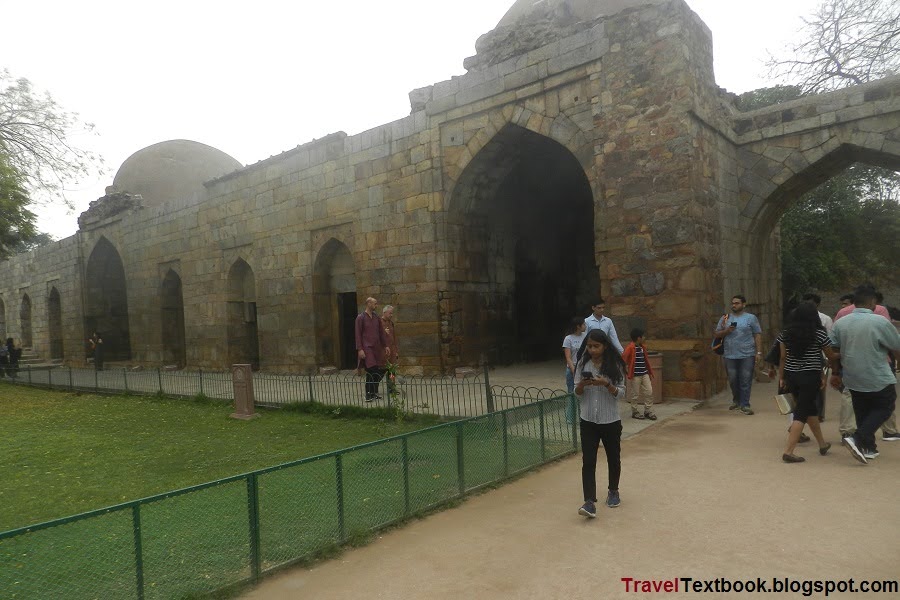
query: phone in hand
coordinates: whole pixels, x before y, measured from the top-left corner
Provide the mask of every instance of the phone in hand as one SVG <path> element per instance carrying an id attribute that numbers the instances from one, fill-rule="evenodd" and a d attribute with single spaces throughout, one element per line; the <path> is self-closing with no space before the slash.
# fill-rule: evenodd
<path id="1" fill-rule="evenodd" d="M 593 374 L 589 371 L 582 371 L 581 375 L 583 379 L 593 379 Z"/>
<path id="2" fill-rule="evenodd" d="M 731 328 L 737 328 L 738 324 L 737 322 L 731 322 L 730 325 Z"/>

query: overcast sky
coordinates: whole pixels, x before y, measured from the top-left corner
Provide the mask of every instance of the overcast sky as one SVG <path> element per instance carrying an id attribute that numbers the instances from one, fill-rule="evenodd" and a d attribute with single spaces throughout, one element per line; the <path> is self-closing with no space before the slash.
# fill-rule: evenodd
<path id="1" fill-rule="evenodd" d="M 333 0 L 329 2 L 166 0 L 140 3 L 100 0 L 34 0 L 6 2 L 2 10 L 4 24 L 0 42 L 0 66 L 48 91 L 66 109 L 95 124 L 98 135 L 73 140 L 101 154 L 106 162 L 106 174 L 83 182 L 67 195 L 77 205 L 72 213 L 59 206 L 37 207 L 39 229 L 60 238 L 75 233 L 77 216 L 112 183 L 116 170 L 129 155 L 151 144 L 170 139 L 192 139 L 218 148 L 247 165 L 337 130 L 354 134 L 409 114 L 408 91 L 463 74 L 462 59 L 474 54 L 475 39 L 495 26 L 514 0 L 455 0 L 448 2 L 413 0 Z M 763 64 L 767 51 L 784 47 L 819 0 L 686 0 L 713 32 L 717 84 L 737 94 L 769 84 Z"/>

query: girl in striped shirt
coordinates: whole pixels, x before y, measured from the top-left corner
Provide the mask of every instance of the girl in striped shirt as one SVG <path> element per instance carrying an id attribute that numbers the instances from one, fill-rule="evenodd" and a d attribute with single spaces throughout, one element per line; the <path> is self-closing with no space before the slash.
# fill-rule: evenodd
<path id="1" fill-rule="evenodd" d="M 780 347 L 779 378 L 779 387 L 786 389 L 795 396 L 796 405 L 785 451 L 782 458 L 785 463 L 794 463 L 805 462 L 804 458 L 793 454 L 803 428 L 804 423 L 808 424 L 819 445 L 819 453 L 824 456 L 832 445 L 824 440 L 820 425 L 816 403 L 817 394 L 825 385 L 823 374 L 823 351 L 829 359 L 837 355 L 832 349 L 828 335 L 820 320 L 815 305 L 809 302 L 802 302 L 791 314 L 789 324 L 776 340 Z"/>

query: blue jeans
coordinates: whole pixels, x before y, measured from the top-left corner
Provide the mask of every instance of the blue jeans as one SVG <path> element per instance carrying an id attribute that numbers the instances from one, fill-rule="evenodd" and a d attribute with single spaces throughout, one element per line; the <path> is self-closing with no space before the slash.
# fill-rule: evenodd
<path id="1" fill-rule="evenodd" d="M 755 357 L 748 357 L 746 358 L 732 359 L 724 358 L 725 366 L 732 394 L 732 402 L 738 404 L 742 407 L 750 407 L 750 397 L 755 361 Z"/>
<path id="2" fill-rule="evenodd" d="M 573 394 L 575 385 L 574 380 L 574 373 L 566 366 L 566 386 L 568 394 Z"/>

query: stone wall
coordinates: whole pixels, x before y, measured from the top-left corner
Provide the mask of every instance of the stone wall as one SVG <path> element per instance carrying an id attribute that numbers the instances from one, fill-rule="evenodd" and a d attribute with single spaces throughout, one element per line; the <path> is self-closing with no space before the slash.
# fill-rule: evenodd
<path id="1" fill-rule="evenodd" d="M 116 249 L 125 270 L 132 363 L 157 366 L 172 360 L 172 323 L 163 322 L 163 308 L 179 304 L 162 291 L 182 286 L 186 364 L 191 367 L 225 369 L 237 354 L 257 352 L 262 369 L 296 372 L 347 362 L 348 320 L 369 295 L 395 306 L 403 369 L 413 373 L 447 372 L 458 366 L 558 355 L 565 322 L 603 295 L 623 341 L 635 325 L 646 329 L 650 348 L 664 352 L 665 395 L 706 398 L 724 385 L 719 361 L 708 350 L 710 331 L 733 293 L 744 292 L 770 331 L 778 323 L 773 311 L 778 292 L 777 215 L 799 190 L 852 158 L 894 164 L 898 155 L 895 82 L 738 115 L 714 81 L 710 32 L 682 0 L 628 7 L 593 19 L 573 19 L 560 0 L 548 11 L 526 12 L 529 22 L 502 26 L 482 38 L 465 74 L 410 92 L 411 115 L 357 135 L 333 134 L 221 177 L 167 199 L 123 201 L 118 189 L 84 216 L 78 235 L 3 263 L 0 285 L 8 333 L 17 336 L 19 308 L 24 292 L 32 298 L 35 350 L 49 353 L 47 299 L 54 284 L 62 298 L 65 354 L 69 363 L 84 361 L 85 306 L 96 301 L 93 282 L 84 285 L 90 255 L 103 239 Z M 177 152 L 190 153 L 192 146 L 181 140 Z M 205 153 L 222 166 L 228 158 Z"/>

